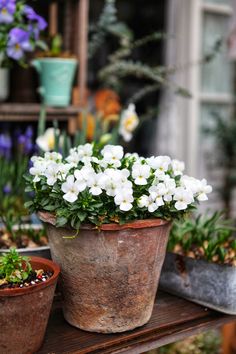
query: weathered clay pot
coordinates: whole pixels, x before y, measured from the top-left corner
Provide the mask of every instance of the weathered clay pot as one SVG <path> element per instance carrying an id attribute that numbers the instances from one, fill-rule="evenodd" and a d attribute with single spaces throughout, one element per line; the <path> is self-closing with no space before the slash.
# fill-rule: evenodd
<path id="1" fill-rule="evenodd" d="M 53 272 L 53 276 L 45 282 L 34 285 L 27 288 L 9 289 L 0 290 L 0 354 L 31 354 L 36 352 L 41 346 L 44 336 L 53 299 L 56 284 L 59 273 L 59 267 L 54 263 L 52 261 L 37 257 L 30 257 L 33 269 L 41 269 L 48 270 Z"/>
<path id="2" fill-rule="evenodd" d="M 116 224 L 104 224 L 99 232 L 93 225 L 82 225 L 78 235 L 73 238 L 77 231 L 69 228 L 56 228 L 54 215 L 47 213 L 40 213 L 40 217 L 46 224 L 51 250 L 52 258 L 60 265 L 62 274 L 63 310 L 65 319 L 71 324 L 84 330 L 97 332 L 110 333 L 127 331 L 143 325 L 148 322 L 151 316 L 161 270 L 165 255 L 170 223 L 160 219 L 144 220 L 137 221 L 120 226 Z"/>

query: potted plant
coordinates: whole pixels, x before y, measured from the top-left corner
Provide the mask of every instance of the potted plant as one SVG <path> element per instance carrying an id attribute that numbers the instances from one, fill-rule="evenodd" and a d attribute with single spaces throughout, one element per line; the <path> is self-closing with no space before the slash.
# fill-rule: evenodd
<path id="1" fill-rule="evenodd" d="M 0 345 L 0 353 L 35 353 L 41 346 L 44 336 L 51 307 L 54 293 L 59 272 L 59 267 L 51 261 L 36 257 L 29 258 L 20 256 L 14 248 L 8 253 L 0 258 L 0 324 L 1 328 Z"/>
<path id="2" fill-rule="evenodd" d="M 37 211 L 46 225 L 53 259 L 60 265 L 62 272 L 63 313 L 69 323 L 84 330 L 108 333 L 126 331 L 145 324 L 150 319 L 162 264 L 164 259 L 171 220 L 176 217 L 180 217 L 194 208 L 195 202 L 207 199 L 206 193 L 211 191 L 205 180 L 201 181 L 182 175 L 184 164 L 165 155 L 146 159 L 135 154 L 124 154 L 122 146 L 105 145 L 101 150 L 98 145 L 88 143 L 71 149 L 69 156 L 63 159 L 61 154 L 56 152 L 46 152 L 44 157 L 33 157 L 29 175 L 25 176 L 29 190 L 34 191 L 34 197 L 28 205 L 31 211 Z"/>
<path id="3" fill-rule="evenodd" d="M 51 48 L 50 51 L 40 54 L 39 57 L 33 60 L 32 64 L 36 69 L 39 75 L 40 79 L 40 83 L 39 92 L 41 96 L 43 103 L 48 106 L 65 107 L 69 105 L 71 98 L 71 94 L 73 82 L 75 75 L 77 64 L 77 59 L 73 56 L 68 53 L 63 53 L 61 49 L 62 43 L 60 35 L 57 35 L 52 38 Z"/>
<path id="4" fill-rule="evenodd" d="M 22 176 L 27 170 L 30 163 L 30 157 L 35 151 L 35 147 L 33 141 L 33 131 L 29 125 L 25 132 L 19 131 L 14 131 L 11 138 L 8 132 L 0 133 L 0 168 L 1 172 L 0 185 L 0 255 L 8 249 L 15 246 L 21 254 L 26 253 L 29 255 L 42 256 L 50 259 L 50 251 L 45 233 L 42 229 L 42 225 L 38 220 L 38 224 L 32 225 L 31 217 L 23 204 L 30 198 L 29 194 L 25 193 L 25 185 Z"/>
<path id="5" fill-rule="evenodd" d="M 37 46 L 44 47 L 43 41 L 39 41 L 40 32 L 45 29 L 47 25 L 45 20 L 40 16 L 29 6 L 25 4 L 25 1 L 12 0 L 0 1 L 0 101 L 4 101 L 8 95 L 9 86 L 8 82 L 9 70 L 8 68 L 15 62 L 19 63 L 22 67 L 26 65 L 26 54 L 32 52 Z"/>
<path id="6" fill-rule="evenodd" d="M 231 220 L 224 220 L 222 212 L 216 212 L 211 215 L 200 215 L 195 219 L 188 219 L 183 222 L 176 222 L 171 231 L 168 247 L 168 252 L 163 267 L 160 282 L 160 287 L 164 290 L 176 294 L 192 301 L 225 313 L 232 314 L 236 314 L 236 292 L 235 288 L 236 276 L 236 240 L 233 234 L 235 228 Z"/>

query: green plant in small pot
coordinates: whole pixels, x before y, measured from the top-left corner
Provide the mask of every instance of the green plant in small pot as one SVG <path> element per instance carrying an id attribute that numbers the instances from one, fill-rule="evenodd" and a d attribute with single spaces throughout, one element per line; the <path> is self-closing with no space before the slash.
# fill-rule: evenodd
<path id="1" fill-rule="evenodd" d="M 78 146 L 72 149 L 67 157 L 63 158 L 61 154 L 54 152 L 48 152 L 42 157 L 32 157 L 33 166 L 26 177 L 28 188 L 35 192 L 34 197 L 28 205 L 31 211 L 37 211 L 41 219 L 46 225 L 53 259 L 60 265 L 62 273 L 63 311 L 66 319 L 69 323 L 84 330 L 107 333 L 127 331 L 149 322 L 153 307 L 161 269 L 164 259 L 171 222 L 172 218 L 179 218 L 193 209 L 198 201 L 207 199 L 206 193 L 212 192 L 205 179 L 201 181 L 187 176 L 182 176 L 184 164 L 167 156 L 144 158 L 134 154 L 124 154 L 123 147 L 118 145 L 106 145 L 102 147 L 93 143 Z"/>
<path id="2" fill-rule="evenodd" d="M 216 212 L 211 215 L 200 215 L 194 219 L 187 219 L 183 222 L 175 222 L 171 231 L 168 247 L 168 251 L 164 264 L 161 276 L 160 284 L 163 289 L 214 309 L 231 314 L 236 314 L 236 256 L 236 240 L 234 234 L 235 228 L 232 220 L 224 219 L 224 214 L 221 212 Z"/>
<path id="3" fill-rule="evenodd" d="M 69 55 L 69 53 L 63 53 L 61 49 L 62 45 L 61 35 L 57 35 L 52 38 L 51 49 L 50 51 L 42 53 L 40 56 L 32 61 L 32 64 L 36 69 L 39 75 L 40 83 L 39 92 L 41 96 L 43 103 L 48 106 L 62 107 L 66 107 L 70 104 L 73 81 L 74 80 L 77 64 L 77 59 L 73 56 Z"/>
<path id="4" fill-rule="evenodd" d="M 12 249 L 10 252 L 0 257 L 0 325 L 1 329 L 0 344 L 0 352 L 5 353 L 14 354 L 35 353 L 41 346 L 44 336 L 53 299 L 54 293 L 59 272 L 59 267 L 51 261 L 37 257 L 31 257 L 31 258 L 20 256 L 16 250 Z"/>

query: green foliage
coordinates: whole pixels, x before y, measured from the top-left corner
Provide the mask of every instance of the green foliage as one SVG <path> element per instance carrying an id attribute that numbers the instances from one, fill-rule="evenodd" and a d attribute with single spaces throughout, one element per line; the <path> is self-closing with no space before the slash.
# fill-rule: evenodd
<path id="1" fill-rule="evenodd" d="M 176 342 L 177 343 L 167 345 L 157 350 L 154 354 L 211 354 L 221 354 L 221 338 L 220 334 L 218 330 L 212 330 L 195 336 L 192 336 L 184 340 Z M 155 352 L 151 352 L 147 354 L 153 354 Z"/>
<path id="2" fill-rule="evenodd" d="M 174 251 L 180 247 L 180 252 L 186 255 L 190 252 L 193 252 L 197 258 L 203 258 L 209 261 L 214 260 L 215 255 L 218 262 L 225 262 L 228 251 L 235 250 L 236 243 L 233 237 L 233 233 L 236 229 L 232 220 L 224 219 L 224 214 L 221 212 L 216 212 L 211 215 L 199 215 L 194 219 L 189 218 L 182 221 L 175 221 L 171 231 L 168 246 L 168 251 Z"/>
<path id="3" fill-rule="evenodd" d="M 9 252 L 0 257 L 0 281 L 3 280 L 7 282 L 8 283 L 21 283 L 26 280 L 29 276 L 32 270 L 32 268 L 28 257 L 24 257 L 19 255 L 19 254 L 15 249 L 11 249 Z"/>

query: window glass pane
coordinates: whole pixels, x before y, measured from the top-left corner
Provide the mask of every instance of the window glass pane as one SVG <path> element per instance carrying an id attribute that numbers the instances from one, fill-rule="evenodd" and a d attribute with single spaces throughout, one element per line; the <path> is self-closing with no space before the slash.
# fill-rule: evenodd
<path id="1" fill-rule="evenodd" d="M 232 65 L 228 60 L 228 56 L 227 51 L 226 44 L 224 44 L 211 62 L 203 64 L 201 70 L 201 86 L 202 92 L 207 93 L 230 93 L 232 90 L 233 75 L 232 70 Z M 203 19 L 202 49 L 203 56 L 209 54 L 213 47 L 215 42 L 219 40 L 224 38 L 228 32 L 229 20 L 229 16 L 219 14 L 205 13 L 204 12 Z"/>
<path id="2" fill-rule="evenodd" d="M 209 199 L 209 203 L 207 203 L 207 207 L 213 207 L 213 209 L 223 207 L 218 204 L 220 200 L 218 191 L 222 186 L 223 180 L 222 180 L 224 172 L 219 161 L 219 151 L 217 150 L 217 146 L 215 138 L 213 133 L 206 133 L 207 128 L 211 130 L 215 127 L 216 119 L 214 114 L 217 114 L 221 117 L 226 121 L 231 118 L 232 108 L 230 105 L 222 104 L 202 104 L 201 109 L 201 131 L 199 145 L 198 144 L 199 164 L 198 177 L 201 178 L 205 177 L 208 181 L 213 187 L 213 192 Z"/>

